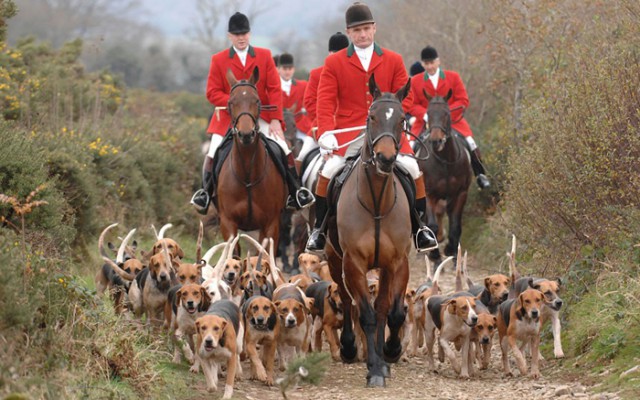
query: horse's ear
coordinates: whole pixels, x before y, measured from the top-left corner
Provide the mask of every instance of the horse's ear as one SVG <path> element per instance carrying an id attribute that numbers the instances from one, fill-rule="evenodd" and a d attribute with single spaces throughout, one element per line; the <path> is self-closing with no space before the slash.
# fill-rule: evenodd
<path id="1" fill-rule="evenodd" d="M 257 83 L 259 80 L 259 68 L 256 66 L 253 71 L 251 76 L 249 80 L 249 83 L 253 85 L 257 84 Z"/>
<path id="2" fill-rule="evenodd" d="M 445 101 L 447 101 L 447 103 L 452 96 L 452 89 L 448 89 L 450 90 L 448 91 L 446 96 L 445 97 Z"/>
<path id="3" fill-rule="evenodd" d="M 230 67 L 227 71 L 226 76 L 228 82 L 231 87 L 233 87 L 237 82 L 237 80 Z"/>
<path id="4" fill-rule="evenodd" d="M 369 91 L 372 95 L 374 100 L 381 96 L 381 93 L 378 87 L 377 87 L 374 74 L 372 73 L 369 80 Z"/>
<path id="5" fill-rule="evenodd" d="M 431 101 L 433 97 L 429 95 L 425 89 L 423 87 L 423 93 L 428 101 Z"/>
<path id="6" fill-rule="evenodd" d="M 399 101 L 402 102 L 408 95 L 410 91 L 411 85 L 411 81 L 409 78 L 407 82 L 401 89 L 398 90 L 395 94 Z"/>

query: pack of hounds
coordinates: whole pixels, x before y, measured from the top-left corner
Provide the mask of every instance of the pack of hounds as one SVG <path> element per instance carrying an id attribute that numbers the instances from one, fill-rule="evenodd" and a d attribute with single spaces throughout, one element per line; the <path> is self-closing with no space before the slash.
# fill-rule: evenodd
<path id="1" fill-rule="evenodd" d="M 333 280 L 327 263 L 315 254 L 301 253 L 298 258 L 302 273 L 287 279 L 276 265 L 272 240 L 266 239 L 262 244 L 247 235 L 241 234 L 214 246 L 201 256 L 203 229 L 201 223 L 194 263 L 183 262 L 184 253 L 177 241 L 164 236 L 170 224 L 164 226 L 156 235 L 157 240 L 150 251 L 136 257 L 137 241 L 131 241 L 136 229 L 130 231 L 117 248 L 109 242 L 108 247 L 117 257 L 110 258 L 104 246 L 105 235 L 118 224 L 112 224 L 99 237 L 99 251 L 105 263 L 95 276 L 98 294 L 109 292 L 117 312 L 141 318 L 153 329 L 167 329 L 171 334 L 174 351 L 173 363 L 181 363 L 184 356 L 191 366 L 190 371 L 197 374 L 202 368 L 208 391 L 217 391 L 219 375 L 226 375 L 223 399 L 232 397 L 235 380 L 242 377 L 242 360 L 249 360 L 251 379 L 274 385 L 276 365 L 282 372 L 290 360 L 311 351 L 322 351 L 323 333 L 333 360 L 340 361 L 339 332 L 343 324 L 342 303 L 337 285 Z M 406 317 L 402 331 L 403 359 L 425 357 L 428 370 L 438 371 L 434 361 L 434 344 L 438 339 L 436 352 L 441 363 L 447 359 L 455 373 L 464 379 L 476 375 L 475 364 L 481 370 L 489 368 L 492 343 L 496 332 L 502 355 L 502 366 L 506 376 L 513 376 L 507 354 L 511 349 L 521 376 L 528 375 L 526 355 L 530 356 L 530 376 L 534 379 L 540 378 L 540 330 L 547 321 L 551 321 L 555 358 L 563 357 L 559 312 L 563 302 L 559 295 L 561 280 L 519 276 L 515 262 L 516 240 L 514 235 L 511 249 L 508 253 L 510 276 L 498 273 L 485 277 L 482 284 L 476 284 L 469 278 L 466 266 L 467 255 L 457 251 L 455 293 L 445 295 L 438 281 L 443 269 L 454 258 L 450 257 L 440 263 L 432 276 L 432 268 L 427 259 L 427 281 L 413 289 L 407 288 L 405 299 Z M 356 325 L 359 360 L 366 361 L 366 343 L 362 330 Z M 370 270 L 368 279 L 372 305 L 377 293 L 377 270 Z M 241 239 L 255 249 L 243 258 L 233 255 Z M 209 263 L 217 252 L 222 253 L 215 264 Z"/>

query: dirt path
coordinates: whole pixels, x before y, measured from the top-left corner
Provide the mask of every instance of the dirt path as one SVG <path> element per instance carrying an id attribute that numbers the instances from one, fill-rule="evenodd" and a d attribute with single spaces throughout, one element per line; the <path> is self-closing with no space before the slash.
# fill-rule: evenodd
<path id="1" fill-rule="evenodd" d="M 424 358 L 420 356 L 392 366 L 391 375 L 385 388 L 365 388 L 366 367 L 364 363 L 352 364 L 332 363 L 325 377 L 319 386 L 304 385 L 288 392 L 288 399 L 338 400 L 361 399 L 505 399 L 521 398 L 530 399 L 565 399 L 576 398 L 604 400 L 619 399 L 615 394 L 596 394 L 578 380 L 563 376 L 558 362 L 571 362 L 571 360 L 557 361 L 553 359 L 543 362 L 541 369 L 543 377 L 535 382 L 527 377 L 507 378 L 503 376 L 496 333 L 489 370 L 479 371 L 469 380 L 461 380 L 456 376 L 448 363 L 441 364 L 436 360 L 439 372 L 433 373 L 426 370 Z M 278 388 L 269 388 L 258 382 L 244 380 L 237 382 L 233 398 L 252 400 L 260 400 L 283 399 Z M 412 260 L 410 286 L 415 287 L 424 280 L 426 270 L 423 262 Z M 455 285 L 453 272 L 448 271 L 440 280 L 444 292 L 451 292 Z M 479 282 L 484 275 L 488 275 L 490 271 L 470 265 L 470 275 L 474 281 Z M 243 362 L 244 375 L 248 377 L 249 363 Z M 200 388 L 204 394 L 204 378 Z M 221 389 L 215 394 L 221 396 Z M 518 369 L 513 365 L 516 375 Z"/>

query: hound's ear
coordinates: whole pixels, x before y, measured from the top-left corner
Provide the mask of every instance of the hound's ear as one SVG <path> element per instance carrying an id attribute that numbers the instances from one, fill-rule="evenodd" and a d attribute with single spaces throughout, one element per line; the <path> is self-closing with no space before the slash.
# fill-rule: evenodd
<path id="1" fill-rule="evenodd" d="M 539 284 L 532 284 L 531 287 L 536 290 L 540 291 L 541 287 L 541 285 Z"/>
<path id="2" fill-rule="evenodd" d="M 313 308 L 315 304 L 315 299 L 313 298 L 306 298 L 305 307 L 305 309 L 309 314 Z"/>
<path id="3" fill-rule="evenodd" d="M 425 89 L 423 87 L 423 93 L 425 97 L 428 101 L 431 101 L 433 97 L 429 95 Z"/>
<path id="4" fill-rule="evenodd" d="M 201 307 L 201 311 L 207 311 L 209 308 L 211 304 L 212 299 L 210 295 L 204 287 L 200 287 L 202 298 Z"/>
<path id="5" fill-rule="evenodd" d="M 206 261 L 203 259 L 202 259 L 198 261 L 196 265 L 200 273 L 203 267 L 206 266 Z"/>
<path id="6" fill-rule="evenodd" d="M 226 78 L 230 86 L 233 87 L 237 82 L 237 80 L 232 71 L 230 67 L 227 71 L 226 76 Z"/>
<path id="7" fill-rule="evenodd" d="M 111 250 L 115 252 L 117 252 L 118 249 L 115 246 L 112 242 L 108 242 L 107 245 L 107 247 Z"/>
<path id="8" fill-rule="evenodd" d="M 171 261 L 171 265 L 173 269 L 173 271 L 178 271 L 180 267 L 180 263 L 179 260 L 175 259 L 172 259 Z"/>
<path id="9" fill-rule="evenodd" d="M 447 94 L 444 99 L 448 102 L 449 100 L 452 96 L 452 89 L 449 89 L 449 90 Z"/>
<path id="10" fill-rule="evenodd" d="M 242 260 L 240 256 L 236 255 L 234 255 L 233 254 L 232 259 L 240 261 Z"/>
<path id="11" fill-rule="evenodd" d="M 487 289 L 490 289 L 491 282 L 491 278 L 487 277 L 484 280 L 484 284 Z"/>
<path id="12" fill-rule="evenodd" d="M 271 268 L 270 264 L 267 260 L 263 260 L 262 263 L 261 270 L 262 268 L 262 273 L 265 275 L 270 275 L 271 273 Z"/>
<path id="13" fill-rule="evenodd" d="M 305 253 L 300 253 L 298 257 L 298 262 L 299 264 L 302 263 L 302 259 Z"/>
<path id="14" fill-rule="evenodd" d="M 199 319 L 195 321 L 196 332 L 199 331 L 200 326 L 201 324 L 201 322 L 200 317 Z"/>
<path id="15" fill-rule="evenodd" d="M 556 281 L 560 289 L 561 286 L 563 286 L 563 282 L 561 278 L 560 277 L 556 277 L 554 280 Z"/>
<path id="16" fill-rule="evenodd" d="M 411 290 L 410 290 L 409 294 L 412 299 L 415 296 L 416 292 L 417 291 L 413 289 Z"/>
<path id="17" fill-rule="evenodd" d="M 491 318 L 493 319 L 493 323 L 494 325 L 497 324 L 497 318 L 498 317 L 494 316 Z"/>
<path id="18" fill-rule="evenodd" d="M 176 293 L 176 304 L 179 305 L 181 304 L 182 296 L 182 289 L 179 289 Z"/>
<path id="19" fill-rule="evenodd" d="M 376 83 L 375 79 L 375 75 L 376 74 L 372 73 L 369 80 L 369 91 L 372 95 L 374 100 L 381 96 L 381 93 Z"/>
<path id="20" fill-rule="evenodd" d="M 511 286 L 511 282 L 512 284 L 511 278 L 507 277 L 506 287 L 507 286 Z"/>
<path id="21" fill-rule="evenodd" d="M 446 306 L 447 310 L 450 314 L 455 314 L 456 312 L 456 303 L 455 299 L 451 299 L 447 301 L 442 305 Z"/>
<path id="22" fill-rule="evenodd" d="M 259 80 L 259 68 L 256 66 L 253 71 L 251 76 L 249 80 L 249 83 L 255 85 Z"/>
<path id="23" fill-rule="evenodd" d="M 223 320 L 221 323 L 221 330 L 224 331 L 228 323 L 226 320 Z"/>
<path id="24" fill-rule="evenodd" d="M 533 281 L 533 278 L 528 278 L 527 282 L 528 286 L 529 287 L 530 287 L 535 289 Z"/>
<path id="25" fill-rule="evenodd" d="M 412 80 L 408 79 L 407 83 L 395 93 L 395 95 L 401 103 L 406 97 L 407 97 L 410 91 L 411 85 L 411 81 Z"/>
<path id="26" fill-rule="evenodd" d="M 277 308 L 279 308 L 282 303 L 282 301 L 278 300 L 277 300 L 274 304 L 277 310 Z"/>
<path id="27" fill-rule="evenodd" d="M 138 241 L 134 240 L 131 245 L 131 247 L 133 251 L 137 250 L 137 242 Z"/>
<path id="28" fill-rule="evenodd" d="M 176 244 L 177 253 L 176 254 L 178 258 L 183 259 L 184 257 L 184 252 L 180 246 Z"/>

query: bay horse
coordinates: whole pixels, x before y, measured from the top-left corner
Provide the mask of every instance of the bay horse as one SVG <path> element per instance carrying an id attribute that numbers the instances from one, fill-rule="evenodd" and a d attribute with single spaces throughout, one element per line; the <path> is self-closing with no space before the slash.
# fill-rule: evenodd
<path id="1" fill-rule="evenodd" d="M 374 97 L 368 114 L 363 147 L 351 173 L 346 179 L 337 201 L 335 216 L 328 219 L 328 239 L 325 247 L 332 278 L 339 284 L 344 310 L 344 326 L 341 335 L 341 356 L 344 362 L 354 362 L 357 357 L 353 322 L 357 317 L 366 337 L 367 361 L 367 386 L 385 386 L 385 378 L 389 372 L 388 362 L 395 362 L 401 357 L 402 347 L 399 333 L 406 316 L 403 300 L 409 276 L 408 256 L 411 246 L 410 206 L 401 184 L 394 172 L 396 158 L 399 151 L 401 137 L 404 133 L 405 117 L 401 103 L 410 90 L 410 81 L 396 93 L 381 93 L 372 74 L 368 85 Z M 366 274 L 370 269 L 380 268 L 379 293 L 372 307 Z M 385 343 L 385 328 L 387 324 L 390 332 Z"/>
<path id="2" fill-rule="evenodd" d="M 437 233 L 438 240 L 441 240 L 443 234 L 442 219 L 445 209 L 438 204 L 441 200 L 446 200 L 446 210 L 449 222 L 448 241 L 444 251 L 446 256 L 456 256 L 462 230 L 462 216 L 472 178 L 472 173 L 470 165 L 470 156 L 460 138 L 452 132 L 451 123 L 451 114 L 448 101 L 453 93 L 450 89 L 445 97 L 439 96 L 431 97 L 426 91 L 422 91 L 429 101 L 427 110 L 428 120 L 427 129 L 419 139 L 428 153 L 427 157 L 421 157 L 422 148 L 418 149 L 416 153 L 420 169 L 423 173 L 427 197 L 426 223 L 431 230 Z M 438 248 L 429 252 L 429 258 L 437 262 L 441 260 L 441 256 Z"/>
<path id="3" fill-rule="evenodd" d="M 223 238 L 235 236 L 239 230 L 259 230 L 259 241 L 261 242 L 267 237 L 273 238 L 277 247 L 279 236 L 280 214 L 285 207 L 287 191 L 283 178 L 268 153 L 258 123 L 261 105 L 256 85 L 259 78 L 259 71 L 256 66 L 248 80 L 237 80 L 229 68 L 226 77 L 231 88 L 227 108 L 231 118 L 230 133 L 233 137 L 232 147 L 228 157 L 224 162 L 219 173 L 217 189 L 220 230 Z"/>

